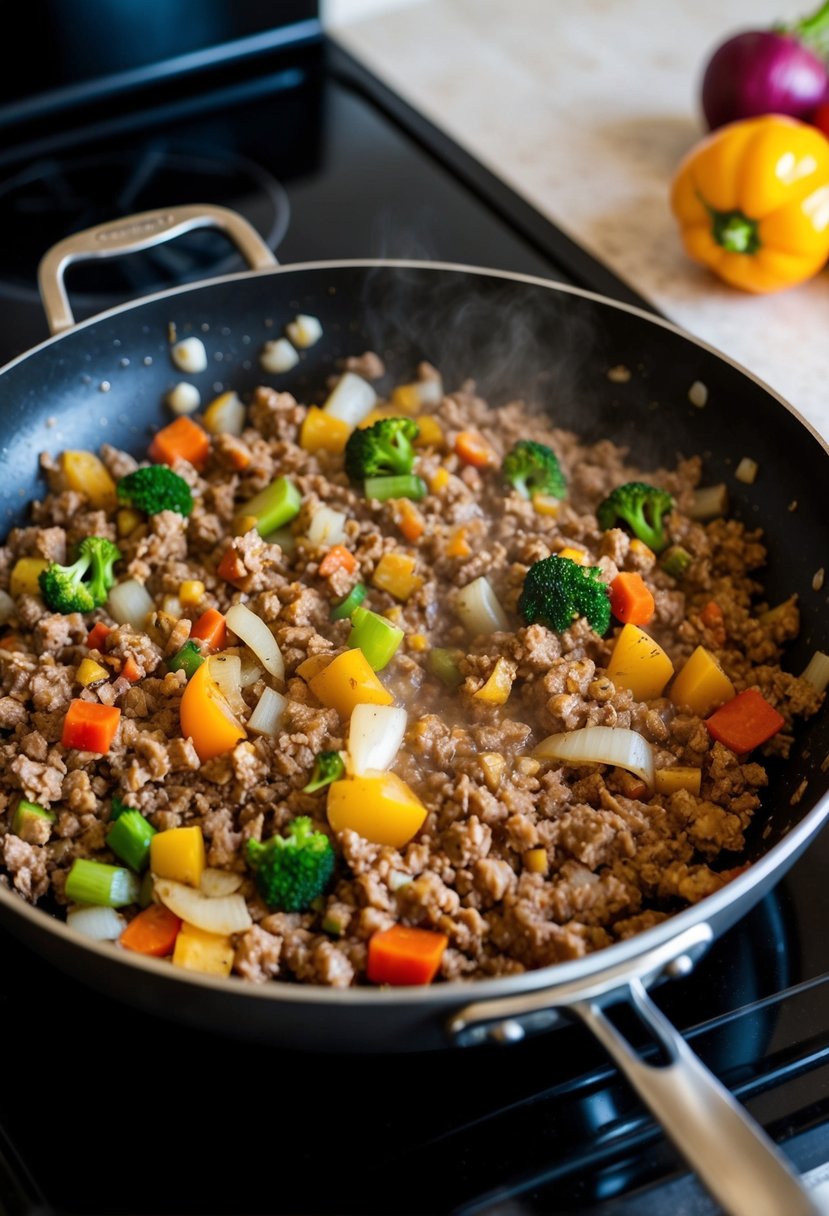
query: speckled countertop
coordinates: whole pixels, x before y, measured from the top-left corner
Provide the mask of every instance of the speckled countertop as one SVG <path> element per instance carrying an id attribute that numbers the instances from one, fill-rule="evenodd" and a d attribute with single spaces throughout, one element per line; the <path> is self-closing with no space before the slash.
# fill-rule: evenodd
<path id="1" fill-rule="evenodd" d="M 744 366 L 792 404 L 808 422 L 829 439 L 829 270 L 802 286 L 771 296 L 752 296 L 731 289 L 685 257 L 667 200 L 670 179 L 682 155 L 706 133 L 698 102 L 700 75 L 709 54 L 727 34 L 801 16 L 811 7 L 786 0 L 602 0 L 390 0 L 331 0 L 323 15 L 331 35 L 533 205 L 654 304 L 665 316 Z"/>

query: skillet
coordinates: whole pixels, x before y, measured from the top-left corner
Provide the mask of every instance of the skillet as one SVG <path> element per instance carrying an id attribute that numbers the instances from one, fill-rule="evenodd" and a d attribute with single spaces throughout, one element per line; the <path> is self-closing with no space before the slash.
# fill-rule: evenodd
<path id="1" fill-rule="evenodd" d="M 0 533 L 26 520 L 26 503 L 45 491 L 37 471 L 40 452 L 110 443 L 144 456 L 152 432 L 166 420 L 162 400 L 180 376 L 169 359 L 169 334 L 202 336 L 211 358 L 207 370 L 194 378 L 205 399 L 230 386 L 242 394 L 270 382 L 307 402 L 323 400 L 326 379 L 339 358 L 373 348 L 384 356 L 389 384 L 409 379 L 422 358 L 439 367 L 449 387 L 471 377 L 493 405 L 520 398 L 546 407 L 557 424 L 592 440 L 611 437 L 645 469 L 701 453 L 706 483 L 728 483 L 732 516 L 765 532 L 770 558 L 762 579 L 769 604 L 798 594 L 802 633 L 785 658 L 787 669 L 800 672 L 815 649 L 827 649 L 824 594 L 815 577 L 827 554 L 823 488 L 829 475 L 828 446 L 795 410 L 744 368 L 664 320 L 589 292 L 537 278 L 449 264 L 379 260 L 311 263 L 282 267 L 244 219 L 222 208 L 197 206 L 144 213 L 72 236 L 48 252 L 41 263 L 40 288 L 53 337 L 0 369 L 0 438 L 4 475 L 0 489 Z M 261 986 L 176 971 L 167 964 L 85 940 L 0 884 L 0 920 L 59 969 L 146 1011 L 221 1033 L 312 1051 L 430 1051 L 496 1040 L 508 1043 L 577 1017 L 597 1036 L 725 1211 L 741 1216 L 796 1216 L 817 1210 L 775 1145 L 701 1064 L 647 993 L 650 987 L 690 971 L 710 943 L 765 897 L 822 828 L 827 815 L 829 729 L 825 713 L 801 727 L 789 759 L 769 765 L 770 781 L 748 841 L 749 868 L 716 894 L 637 936 L 581 959 L 517 976 L 415 989 L 341 991 L 277 983 Z M 202 225 L 218 228 L 235 243 L 252 269 L 148 296 L 74 326 L 64 275 L 74 261 L 133 253 Z M 274 378 L 261 371 L 257 352 L 297 312 L 319 316 L 325 337 L 292 372 Z M 649 1063 L 614 1024 L 611 1010 L 622 1001 L 634 1010 L 661 1058 Z M 744 455 L 758 461 L 760 473 L 752 486 L 736 481 L 733 470 Z M 693 406 L 688 390 L 698 381 L 707 386 L 706 408 Z M 632 373 L 626 381 L 608 378 L 608 369 L 622 365 Z"/>

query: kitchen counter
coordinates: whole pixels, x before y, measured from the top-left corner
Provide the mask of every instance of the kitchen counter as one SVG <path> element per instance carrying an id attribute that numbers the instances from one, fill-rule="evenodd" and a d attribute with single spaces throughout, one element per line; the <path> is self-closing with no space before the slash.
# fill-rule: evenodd
<path id="1" fill-rule="evenodd" d="M 793 405 L 822 434 L 829 439 L 829 272 L 788 291 L 763 297 L 737 292 L 685 257 L 667 200 L 670 180 L 680 158 L 706 133 L 698 102 L 700 76 L 711 51 L 729 34 L 801 17 L 811 6 L 781 0 L 708 0 L 666 5 L 658 0 L 579 0 L 578 5 L 546 0 L 416 0 L 330 0 L 322 15 L 332 36 L 513 189 L 640 293 L 669 319 L 745 367 Z"/>

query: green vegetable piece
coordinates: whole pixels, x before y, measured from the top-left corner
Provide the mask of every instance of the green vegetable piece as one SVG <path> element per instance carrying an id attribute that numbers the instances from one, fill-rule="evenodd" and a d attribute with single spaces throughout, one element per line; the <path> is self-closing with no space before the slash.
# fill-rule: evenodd
<path id="1" fill-rule="evenodd" d="M 110 823 L 114 823 L 125 811 L 132 809 L 117 795 L 113 795 L 111 803 L 110 819 Z"/>
<path id="2" fill-rule="evenodd" d="M 331 619 L 335 620 L 349 618 L 357 607 L 361 605 L 367 594 L 367 587 L 359 581 L 344 599 L 331 607 Z"/>
<path id="3" fill-rule="evenodd" d="M 13 814 L 10 829 L 13 834 L 30 843 L 41 842 L 44 822 L 50 825 L 57 821 L 56 814 L 40 805 L 21 798 Z"/>
<path id="4" fill-rule="evenodd" d="M 323 751 L 318 754 L 315 759 L 311 777 L 308 783 L 302 788 L 302 792 L 310 793 L 315 792 L 342 778 L 345 774 L 345 764 L 339 751 Z"/>
<path id="5" fill-rule="evenodd" d="M 331 842 L 324 833 L 314 830 L 311 819 L 303 816 L 296 819 L 290 824 L 286 836 L 273 836 L 264 844 L 251 838 L 246 844 L 246 857 L 254 872 L 257 889 L 270 909 L 290 912 L 305 911 L 316 898 L 323 893 L 334 873 L 335 857 Z"/>
<path id="6" fill-rule="evenodd" d="M 140 886 L 137 876 L 125 868 L 76 857 L 66 878 L 65 893 L 70 902 L 116 907 L 126 906 L 137 902 Z"/>
<path id="7" fill-rule="evenodd" d="M 693 561 L 692 555 L 681 545 L 671 545 L 663 554 L 660 561 L 661 568 L 668 574 L 677 579 L 682 578 Z"/>
<path id="8" fill-rule="evenodd" d="M 540 623 L 561 634 L 580 617 L 585 617 L 593 630 L 602 637 L 609 627 L 611 614 L 609 589 L 600 580 L 601 573 L 598 568 L 583 566 L 567 558 L 553 555 L 533 564 L 527 572 L 517 609 L 527 624 Z"/>
<path id="9" fill-rule="evenodd" d="M 240 515 L 255 517 L 257 530 L 263 538 L 283 527 L 297 516 L 301 507 L 301 495 L 295 484 L 286 477 L 280 476 L 238 510 Z"/>
<path id="10" fill-rule="evenodd" d="M 151 870 L 146 869 L 141 880 L 138 897 L 138 901 L 139 907 L 143 909 L 150 906 L 154 901 L 154 888 L 155 878 Z"/>
<path id="11" fill-rule="evenodd" d="M 606 531 L 616 525 L 618 520 L 627 523 L 637 537 L 657 553 L 665 547 L 667 540 L 664 531 L 664 516 L 674 508 L 674 500 L 668 492 L 647 483 L 634 481 L 618 486 L 600 504 L 596 513 L 599 526 Z"/>
<path id="12" fill-rule="evenodd" d="M 404 631 L 380 615 L 368 609 L 356 607 L 351 616 L 352 627 L 347 643 L 348 647 L 361 649 L 370 666 L 376 671 L 383 670 L 397 651 L 404 636 Z"/>
<path id="13" fill-rule="evenodd" d="M 52 611 L 66 614 L 75 612 L 86 613 L 101 605 L 106 601 L 109 590 L 115 584 L 114 563 L 123 556 L 116 545 L 107 538 L 99 537 L 87 537 L 78 546 L 77 557 L 73 565 L 65 566 L 53 562 L 40 573 L 38 582 L 45 603 Z"/>
<path id="14" fill-rule="evenodd" d="M 530 440 L 518 440 L 506 455 L 502 463 L 502 475 L 521 497 L 529 499 L 536 493 L 546 494 L 562 499 L 567 493 L 567 484 L 557 456 L 553 450 L 546 445 Z"/>
<path id="15" fill-rule="evenodd" d="M 368 427 L 358 427 L 351 432 L 345 447 L 344 457 L 346 473 L 353 482 L 389 475 L 402 475 L 411 473 L 416 454 L 413 444 L 419 433 L 420 427 L 412 418 L 407 417 L 383 418 Z"/>
<path id="16" fill-rule="evenodd" d="M 167 666 L 170 671 L 184 670 L 188 681 L 204 661 L 204 657 L 196 641 L 188 640 L 177 652 L 168 659 Z"/>
<path id="17" fill-rule="evenodd" d="M 424 498 L 428 492 L 426 484 L 422 478 L 413 474 L 367 478 L 364 484 L 364 493 L 366 498 L 381 501 L 396 498 L 406 498 L 414 501 L 418 501 Z"/>
<path id="18" fill-rule="evenodd" d="M 125 808 L 110 828 L 106 836 L 106 842 L 109 848 L 136 873 L 141 873 L 146 867 L 149 861 L 150 842 L 156 831 L 138 810 Z"/>
<path id="19" fill-rule="evenodd" d="M 166 509 L 186 517 L 191 513 L 193 505 L 192 491 L 186 481 L 166 465 L 157 464 L 139 468 L 123 477 L 117 484 L 117 494 L 120 501 L 149 515 L 154 515 Z"/>
<path id="20" fill-rule="evenodd" d="M 428 653 L 426 662 L 429 672 L 437 678 L 450 689 L 456 689 L 462 683 L 464 678 L 459 669 L 458 664 L 462 652 L 438 647 L 434 647 Z"/>

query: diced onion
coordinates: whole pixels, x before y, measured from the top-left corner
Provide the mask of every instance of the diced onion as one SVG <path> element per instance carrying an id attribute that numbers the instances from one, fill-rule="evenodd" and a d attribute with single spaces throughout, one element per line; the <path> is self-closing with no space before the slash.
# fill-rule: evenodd
<path id="1" fill-rule="evenodd" d="M 655 770 L 652 746 L 641 734 L 627 728 L 593 726 L 547 736 L 531 753 L 536 759 L 556 759 L 572 764 L 596 763 L 618 766 L 636 774 L 652 789 L 655 781 Z"/>
<path id="2" fill-rule="evenodd" d="M 691 518 L 700 521 L 705 521 L 723 516 L 728 512 L 729 500 L 727 486 L 723 483 L 702 487 L 694 491 L 693 500 L 688 513 Z"/>
<path id="3" fill-rule="evenodd" d="M 5 590 L 0 590 L 0 624 L 5 624 L 14 615 L 15 609 L 15 604 L 13 599 Z"/>
<path id="4" fill-rule="evenodd" d="M 416 387 L 419 400 L 422 406 L 437 406 L 442 402 L 443 396 L 443 380 L 437 377 L 416 381 Z"/>
<path id="5" fill-rule="evenodd" d="M 251 927 L 252 922 L 244 897 L 237 893 L 213 897 L 204 895 L 201 891 L 169 879 L 157 878 L 154 883 L 154 892 L 158 899 L 177 916 L 188 923 L 207 932 L 223 935 L 230 935 Z"/>
<path id="6" fill-rule="evenodd" d="M 197 373 L 205 370 L 207 366 L 207 354 L 203 343 L 198 337 L 189 337 L 178 342 L 171 348 L 171 355 L 174 363 L 181 370 L 188 373 Z"/>
<path id="7" fill-rule="evenodd" d="M 275 738 L 279 731 L 281 720 L 287 704 L 286 698 L 282 694 L 267 686 L 263 691 L 247 723 L 247 729 L 254 733 Z"/>
<path id="8" fill-rule="evenodd" d="M 226 614 L 226 623 L 228 628 L 245 643 L 261 662 L 270 675 L 280 680 L 284 678 L 284 662 L 281 652 L 274 636 L 267 624 L 248 607 L 242 603 L 235 603 Z"/>
<path id="9" fill-rule="evenodd" d="M 199 886 L 200 892 L 208 898 L 214 898 L 226 896 L 238 891 L 242 884 L 242 875 L 235 872 L 212 867 L 208 867 L 203 870 Z"/>
<path id="10" fill-rule="evenodd" d="M 228 391 L 215 398 L 208 406 L 204 414 L 203 422 L 206 430 L 213 435 L 218 435 L 224 433 L 239 437 L 244 430 L 246 418 L 246 410 L 242 401 L 236 392 Z"/>
<path id="11" fill-rule="evenodd" d="M 507 631 L 509 627 L 508 618 L 493 589 L 485 576 L 481 576 L 459 591 L 455 599 L 455 611 L 469 634 L 474 637 L 490 634 L 497 631 Z"/>
<path id="12" fill-rule="evenodd" d="M 79 906 L 69 910 L 66 919 L 68 925 L 77 932 L 92 940 L 99 941 L 113 941 L 118 939 L 126 926 L 127 920 L 112 907 L 106 906 Z"/>
<path id="13" fill-rule="evenodd" d="M 197 410 L 201 402 L 201 396 L 197 386 L 187 382 L 179 382 L 167 395 L 166 402 L 170 410 L 177 415 L 191 414 Z"/>
<path id="14" fill-rule="evenodd" d="M 241 694 L 241 659 L 239 655 L 221 653 L 208 657 L 208 666 L 210 676 L 218 686 L 222 695 L 233 713 L 237 716 L 246 712 L 247 706 Z"/>
<path id="15" fill-rule="evenodd" d="M 293 344 L 300 348 L 307 348 L 313 345 L 321 338 L 323 331 L 322 324 L 317 317 L 305 314 L 299 314 L 286 327 L 287 334 Z"/>
<path id="16" fill-rule="evenodd" d="M 347 538 L 344 527 L 347 517 L 344 512 L 337 511 L 325 505 L 319 505 L 314 512 L 307 530 L 307 539 L 316 547 L 325 547 L 344 543 Z"/>
<path id="17" fill-rule="evenodd" d="M 370 771 L 387 771 L 393 764 L 404 738 L 407 724 L 407 714 L 404 708 L 366 703 L 355 705 L 350 718 L 347 745 L 347 766 L 351 776 L 360 776 Z"/>
<path id="18" fill-rule="evenodd" d="M 377 401 L 377 395 L 373 387 L 364 379 L 352 372 L 346 372 L 340 378 L 325 403 L 324 408 L 327 414 L 343 421 L 355 428 L 373 409 Z"/>
<path id="19" fill-rule="evenodd" d="M 698 380 L 692 383 L 688 392 L 688 400 L 697 408 L 703 408 L 707 405 L 709 395 L 707 386 L 702 382 Z"/>
<path id="20" fill-rule="evenodd" d="M 260 353 L 260 364 L 264 370 L 272 374 L 287 372 L 299 362 L 299 356 L 293 345 L 285 338 L 280 338 L 265 343 Z"/>
<path id="21" fill-rule="evenodd" d="M 107 605 L 109 613 L 118 624 L 129 624 L 136 632 L 144 632 L 148 615 L 154 610 L 154 602 L 143 584 L 135 579 L 128 579 L 117 584 L 110 590 Z"/>
<path id="22" fill-rule="evenodd" d="M 800 677 L 819 692 L 823 692 L 829 684 L 829 655 L 816 650 Z"/>
<path id="23" fill-rule="evenodd" d="M 739 462 L 735 470 L 735 478 L 745 484 L 753 484 L 756 479 L 758 468 L 758 462 L 748 457 L 744 457 Z"/>

